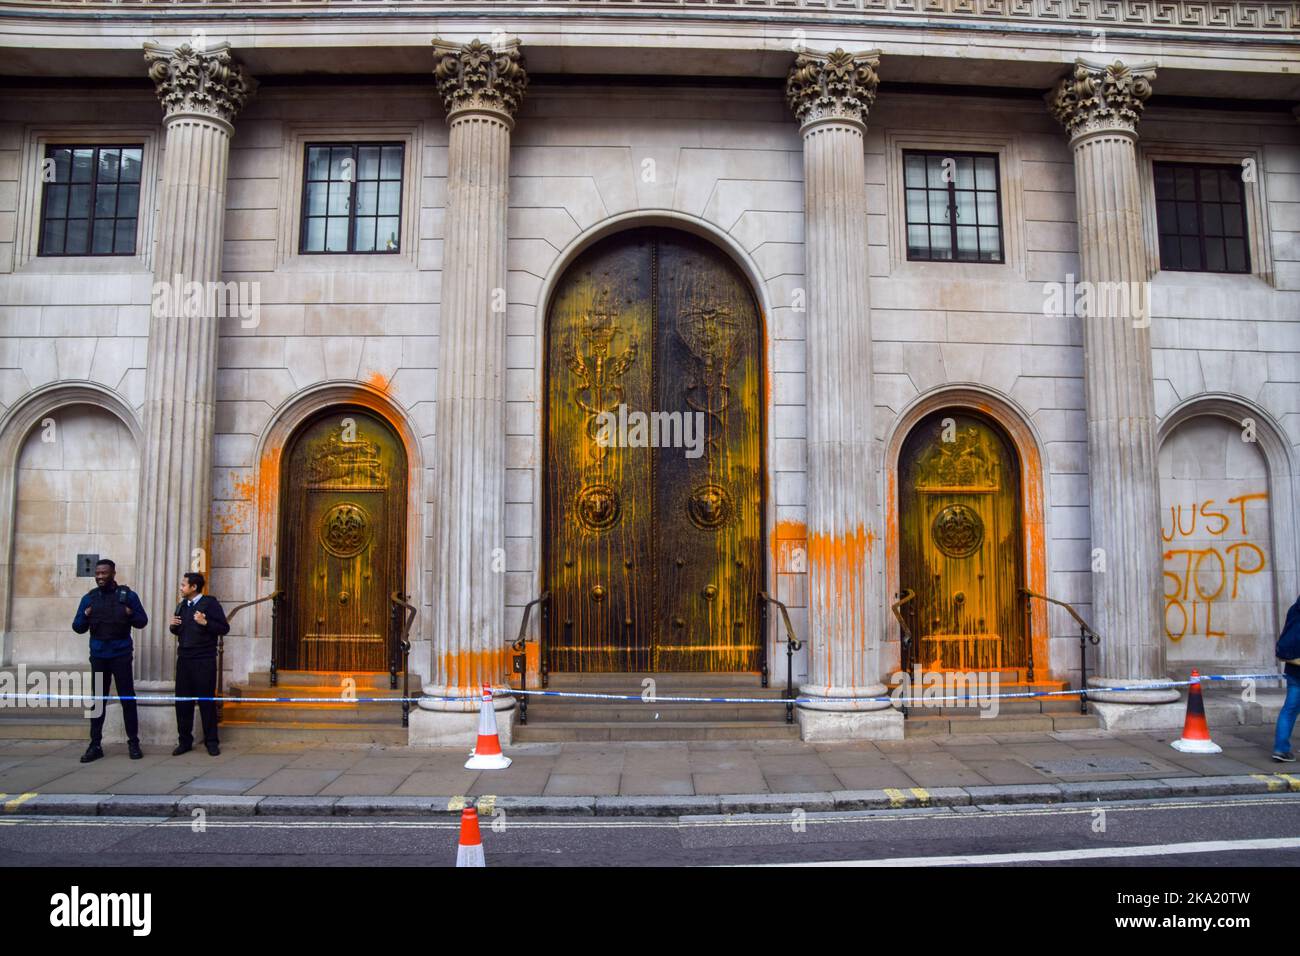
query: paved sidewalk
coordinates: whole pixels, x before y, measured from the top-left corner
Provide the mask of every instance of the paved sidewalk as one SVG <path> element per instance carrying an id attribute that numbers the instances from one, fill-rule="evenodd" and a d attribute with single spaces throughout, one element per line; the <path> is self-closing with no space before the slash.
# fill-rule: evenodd
<path id="1" fill-rule="evenodd" d="M 1176 731 L 1118 734 L 1097 730 L 933 737 L 899 741 L 817 744 L 789 741 L 518 744 L 506 749 L 514 762 L 507 771 L 464 771 L 465 751 L 365 745 L 231 745 L 214 759 L 200 748 L 178 758 L 162 747 L 147 747 L 144 760 L 129 761 L 124 746 L 109 746 L 106 758 L 85 766 L 77 762 L 85 743 L 54 740 L 0 740 L 0 807 L 9 812 L 178 814 L 196 805 L 234 813 L 336 813 L 442 809 L 453 796 L 501 798 L 494 802 L 530 812 L 675 812 L 727 812 L 793 806 L 815 809 L 948 803 L 1057 802 L 1064 800 L 1122 799 L 1198 793 L 1257 793 L 1300 789 L 1300 765 L 1276 764 L 1269 757 L 1272 727 L 1254 726 L 1215 734 L 1223 754 L 1193 757 L 1171 749 Z"/>

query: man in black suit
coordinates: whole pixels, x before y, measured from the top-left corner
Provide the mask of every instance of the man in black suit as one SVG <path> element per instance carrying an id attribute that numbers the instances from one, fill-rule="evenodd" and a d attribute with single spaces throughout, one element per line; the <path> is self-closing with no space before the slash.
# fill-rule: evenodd
<path id="1" fill-rule="evenodd" d="M 213 700 L 215 693 L 218 640 L 230 630 L 221 604 L 213 597 L 202 593 L 206 583 L 204 575 L 197 572 L 188 572 L 183 575 L 180 589 L 181 599 L 171 620 L 170 632 L 178 637 L 178 652 L 176 666 L 175 693 L 178 698 L 197 697 L 207 752 L 213 756 L 219 755 L 216 706 Z M 180 755 L 193 749 L 194 700 L 177 700 L 176 705 L 179 744 L 173 751 L 173 755 Z"/>

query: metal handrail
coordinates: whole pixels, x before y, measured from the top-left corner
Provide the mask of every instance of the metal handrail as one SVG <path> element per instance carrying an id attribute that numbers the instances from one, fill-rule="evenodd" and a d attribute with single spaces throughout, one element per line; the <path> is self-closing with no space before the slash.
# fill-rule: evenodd
<path id="1" fill-rule="evenodd" d="M 787 684 L 785 693 L 786 707 L 786 724 L 794 724 L 793 712 L 794 708 L 793 701 L 795 697 L 792 677 L 794 652 L 802 648 L 803 642 L 797 639 L 785 604 L 767 593 L 760 591 L 760 596 L 764 601 L 776 606 L 780 612 L 785 628 L 787 636 Z"/>
<path id="2" fill-rule="evenodd" d="M 899 599 L 891 605 L 891 610 L 900 625 L 902 651 L 900 657 L 901 670 L 910 681 L 911 662 L 913 638 L 909 627 L 900 610 L 917 596 L 913 589 L 904 588 L 899 595 Z M 904 718 L 908 717 L 909 708 L 905 702 L 901 707 Z"/>
<path id="3" fill-rule="evenodd" d="M 394 605 L 394 610 L 403 612 L 405 619 L 402 624 L 397 647 L 393 649 L 401 651 L 402 686 L 402 720 L 401 725 L 405 728 L 409 726 L 410 704 L 409 681 L 409 654 L 411 646 L 409 638 L 410 629 L 418 613 L 417 608 L 408 602 L 407 596 L 398 591 L 390 593 L 390 602 Z M 396 653 L 390 661 L 390 690 L 395 686 Z"/>
<path id="4" fill-rule="evenodd" d="M 1032 683 L 1032 628 L 1029 623 L 1032 619 L 1031 600 L 1035 598 L 1064 608 L 1080 627 L 1080 714 L 1087 714 L 1087 682 L 1086 649 L 1089 644 L 1096 645 L 1100 643 L 1101 637 L 1079 614 L 1071 604 L 1022 587 L 1017 589 L 1025 602 L 1026 612 L 1026 633 L 1030 650 L 1030 679 Z"/>
<path id="5" fill-rule="evenodd" d="M 543 633 L 545 629 L 545 616 L 550 596 L 550 591 L 543 591 L 539 596 L 525 605 L 517 638 L 511 646 L 517 655 L 523 655 L 523 661 L 517 661 L 517 669 L 520 679 L 519 691 L 526 691 L 527 674 L 526 647 L 527 630 L 533 606 L 542 604 L 539 614 L 543 615 Z M 528 695 L 523 692 L 519 695 L 520 725 L 527 724 Z M 543 669 L 543 686 L 545 686 L 545 665 L 539 655 L 539 668 Z"/>
<path id="6" fill-rule="evenodd" d="M 217 654 L 217 662 L 216 711 L 218 723 L 221 719 L 223 710 L 224 684 L 224 635 L 218 637 Z M 270 594 L 235 606 L 225 617 L 229 624 L 241 610 L 267 601 L 276 601 L 283 593 L 277 589 Z M 274 684 L 274 656 L 273 654 L 272 677 L 271 684 Z M 274 645 L 274 620 L 275 606 L 273 603 L 273 647 Z"/>

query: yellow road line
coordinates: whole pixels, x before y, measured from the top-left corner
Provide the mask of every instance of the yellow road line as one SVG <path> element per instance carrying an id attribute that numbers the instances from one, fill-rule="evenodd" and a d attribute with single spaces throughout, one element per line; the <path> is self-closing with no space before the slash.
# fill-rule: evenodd
<path id="1" fill-rule="evenodd" d="M 8 800 L 4 805 L 6 812 L 13 812 L 17 810 L 20 805 L 38 795 L 34 792 L 27 792 Z"/>

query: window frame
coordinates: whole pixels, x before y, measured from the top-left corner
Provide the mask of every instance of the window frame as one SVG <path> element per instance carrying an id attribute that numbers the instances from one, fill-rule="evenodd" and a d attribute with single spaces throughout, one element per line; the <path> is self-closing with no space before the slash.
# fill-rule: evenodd
<path id="1" fill-rule="evenodd" d="M 1007 265 L 1006 208 L 1003 188 L 1001 156 L 997 151 L 955 150 L 903 146 L 901 150 L 900 169 L 902 192 L 902 235 L 905 260 L 911 262 L 976 265 Z M 934 191 L 927 180 L 923 188 L 926 196 L 927 218 L 925 222 L 913 222 L 908 218 L 907 192 L 919 188 L 907 185 L 907 161 L 910 156 L 924 157 L 928 171 L 928 157 L 937 156 L 947 158 L 967 157 L 973 159 L 991 159 L 994 167 L 994 191 L 998 213 L 997 231 L 998 241 L 998 258 L 962 258 L 958 255 L 956 208 L 956 180 L 947 184 L 950 241 L 953 254 L 950 258 L 913 255 L 908 233 L 911 226 L 926 226 L 927 230 L 941 224 L 931 223 L 928 218 L 929 194 Z M 976 194 L 990 192 L 976 188 L 971 191 Z M 933 253 L 934 245 L 928 242 L 928 247 Z M 977 219 L 976 228 L 989 228 L 979 224 Z M 977 231 L 976 238 L 978 252 L 979 240 Z"/>
<path id="2" fill-rule="evenodd" d="M 118 143 L 58 142 L 44 141 L 39 154 L 39 167 L 43 169 L 45 161 L 52 158 L 52 151 L 64 149 L 74 151 L 92 149 L 90 189 L 89 232 L 87 238 L 87 252 L 67 252 L 66 224 L 63 252 L 44 252 L 50 183 L 38 177 L 39 195 L 37 202 L 37 232 L 34 258 L 52 260 L 86 258 L 135 258 L 139 256 L 141 210 L 145 199 L 145 188 L 148 181 L 146 162 L 147 142 Z M 119 220 L 134 220 L 133 247 L 129 252 L 94 252 L 94 238 L 96 219 L 94 209 L 97 198 L 99 155 L 101 150 L 119 150 L 134 149 L 140 151 L 140 178 L 137 184 L 137 202 L 135 215 L 130 217 L 116 216 L 118 199 L 115 195 L 114 216 L 98 221 L 112 222 L 114 234 Z M 71 219 L 65 215 L 61 219 L 65 224 Z M 120 172 L 116 185 L 121 185 Z"/>
<path id="3" fill-rule="evenodd" d="M 406 170 L 408 142 L 404 139 L 382 140 L 319 140 L 309 139 L 303 141 L 300 187 L 300 209 L 297 226 L 298 232 L 297 254 L 305 256 L 328 256 L 359 255 L 400 256 L 404 253 L 402 237 L 404 204 L 406 199 Z M 333 183 L 337 180 L 310 180 L 310 151 L 314 148 L 351 148 L 354 168 L 358 167 L 358 149 L 375 146 L 380 149 L 380 168 L 382 173 L 382 149 L 388 147 L 400 148 L 397 207 L 398 239 L 397 248 L 391 249 L 355 250 L 356 199 L 358 178 L 354 176 L 350 181 L 347 238 L 348 248 L 344 250 L 312 250 L 307 248 L 308 218 L 340 218 L 336 217 L 308 217 L 309 184 L 313 182 Z M 381 178 L 375 183 L 392 182 Z"/>
<path id="4" fill-rule="evenodd" d="M 1154 224 L 1156 261 L 1159 271 L 1214 275 L 1253 275 L 1254 265 L 1251 249 L 1249 202 L 1244 183 L 1239 174 L 1230 177 L 1236 186 L 1241 219 L 1241 239 L 1244 264 L 1242 269 L 1209 269 L 1206 245 L 1207 238 L 1226 239 L 1239 237 L 1219 236 L 1210 237 L 1206 235 L 1200 172 L 1204 170 L 1226 171 L 1234 169 L 1239 172 L 1241 167 L 1227 163 L 1207 161 L 1154 159 L 1151 163 L 1152 191 L 1154 206 Z M 1180 202 L 1186 200 L 1161 200 L 1156 192 L 1158 174 L 1161 167 L 1192 169 L 1198 173 L 1192 178 L 1195 190 L 1196 226 L 1201 268 L 1166 265 L 1161 245 L 1165 235 L 1171 235 L 1177 239 L 1192 238 L 1179 232 L 1166 233 L 1161 230 L 1160 202 Z M 1216 205 L 1224 205 L 1223 200 L 1217 200 Z M 1225 246 L 1225 267 L 1227 259 Z"/>

